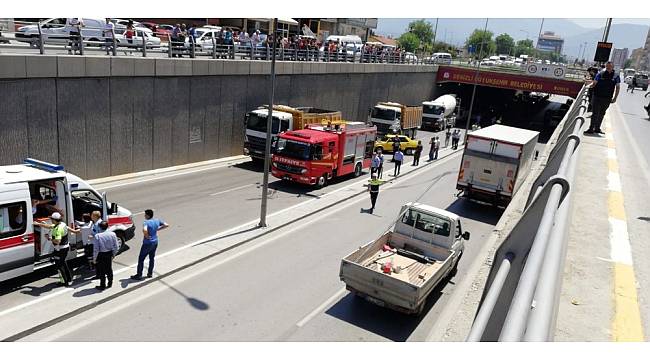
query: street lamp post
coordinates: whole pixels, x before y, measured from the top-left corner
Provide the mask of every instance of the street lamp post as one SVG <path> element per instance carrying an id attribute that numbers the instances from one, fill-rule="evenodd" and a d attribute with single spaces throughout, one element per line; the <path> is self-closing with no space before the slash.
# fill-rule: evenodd
<path id="1" fill-rule="evenodd" d="M 479 52 L 479 60 L 477 61 L 476 72 L 474 77 L 474 81 L 471 99 L 466 124 L 464 139 L 464 143 L 468 142 L 467 141 L 469 126 L 471 119 L 474 103 L 478 79 L 480 72 L 480 64 L 482 57 L 483 50 L 483 46 L 486 41 L 482 40 Z M 487 30 L 489 18 L 486 18 L 484 34 Z"/>
<path id="2" fill-rule="evenodd" d="M 272 50 L 270 82 L 271 84 L 269 94 L 269 100 L 266 133 L 265 155 L 264 168 L 263 183 L 261 207 L 259 227 L 266 227 L 267 225 L 266 221 L 267 209 L 268 185 L 269 173 L 271 140 L 272 118 L 274 98 L 275 78 L 276 42 L 277 44 L 277 39 L 276 39 L 278 19 L 274 18 L 273 25 Z"/>

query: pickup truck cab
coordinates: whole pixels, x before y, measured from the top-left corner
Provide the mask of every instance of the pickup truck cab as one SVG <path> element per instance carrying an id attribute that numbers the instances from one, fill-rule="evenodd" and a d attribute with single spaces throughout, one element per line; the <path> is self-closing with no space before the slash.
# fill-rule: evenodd
<path id="1" fill-rule="evenodd" d="M 104 220 L 108 222 L 109 230 L 114 231 L 118 237 L 121 246 L 134 237 L 135 229 L 131 212 L 113 203 L 108 202 L 104 193 L 99 193 L 83 179 L 64 171 L 63 166 L 27 158 L 23 165 L 0 166 L 0 281 L 23 275 L 51 264 L 50 259 L 54 249 L 52 243 L 48 240 L 49 230 L 43 227 L 33 226 L 34 222 L 50 223 L 49 217 L 54 212 L 60 212 L 67 226 L 80 228 L 81 234 L 68 233 L 68 241 L 70 245 L 69 259 L 82 255 L 84 245 L 90 244 L 91 227 L 87 225 L 76 226 L 81 222 L 83 214 L 88 214 L 99 210 Z"/>
<path id="2" fill-rule="evenodd" d="M 469 240 L 470 234 L 463 231 L 460 217 L 453 213 L 427 205 L 418 203 L 406 203 L 402 208 L 392 230 L 385 233 L 378 239 L 366 244 L 342 259 L 339 276 L 348 290 L 374 304 L 410 314 L 418 314 L 422 312 L 428 296 L 439 283 L 455 274 L 458 264 L 464 250 L 464 241 Z"/>

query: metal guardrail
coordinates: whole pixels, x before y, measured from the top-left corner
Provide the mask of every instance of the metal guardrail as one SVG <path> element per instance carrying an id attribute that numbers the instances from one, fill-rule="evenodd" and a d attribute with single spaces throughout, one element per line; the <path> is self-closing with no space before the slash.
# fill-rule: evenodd
<path id="1" fill-rule="evenodd" d="M 79 29 L 80 35 L 58 36 L 53 41 L 45 32 L 40 22 L 16 22 L 16 26 L 33 25 L 38 26 L 38 33 L 30 33 L 28 37 L 16 37 L 17 32 L 12 29 L 3 29 L 0 38 L 0 49 L 38 49 L 38 53 L 43 54 L 50 52 L 65 50 L 83 55 L 92 52 L 115 56 L 119 53 L 130 54 L 138 53 L 145 57 L 157 51 L 161 56 L 174 57 L 182 57 L 187 56 L 194 58 L 203 56 L 215 59 L 234 59 L 271 60 L 272 50 L 267 44 L 253 44 L 249 41 L 244 43 L 221 44 L 213 37 L 210 43 L 197 44 L 192 38 L 182 41 L 173 40 L 169 32 L 147 33 L 135 29 L 140 35 L 128 39 L 123 36 L 117 37 L 114 28 L 110 35 L 106 33 L 102 36 L 88 36 L 89 31 L 104 32 L 105 28 L 85 26 Z M 301 49 L 293 47 L 287 48 L 279 47 L 276 51 L 277 61 L 303 61 L 402 64 L 430 64 L 422 59 L 400 53 L 390 53 L 376 54 L 368 53 L 356 48 L 352 50 L 323 51 L 314 47 Z M 151 43 L 151 34 L 160 41 L 160 45 Z M 29 43 L 29 47 L 14 42 Z M 14 34 L 13 38 L 7 34 Z"/>
<path id="2" fill-rule="evenodd" d="M 580 132 L 585 120 L 583 116 L 587 108 L 587 88 L 583 87 L 562 122 L 556 144 L 547 157 L 545 167 L 533 184 L 521 218 L 496 251 L 477 314 L 466 341 L 553 341 L 559 301 L 561 283 L 568 239 L 568 229 L 567 225 L 571 203 L 570 185 L 574 177 L 577 159 L 576 151 L 580 143 Z"/>

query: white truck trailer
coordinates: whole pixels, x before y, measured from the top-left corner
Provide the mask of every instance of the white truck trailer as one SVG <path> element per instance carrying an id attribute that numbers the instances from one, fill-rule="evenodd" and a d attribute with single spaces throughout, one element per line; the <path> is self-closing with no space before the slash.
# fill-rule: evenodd
<path id="1" fill-rule="evenodd" d="M 498 206 L 506 206 L 519 188 L 530 171 L 539 133 L 534 131 L 501 125 L 493 125 L 468 134 L 458 176 L 457 187 L 459 194 L 470 199 L 488 202 Z"/>

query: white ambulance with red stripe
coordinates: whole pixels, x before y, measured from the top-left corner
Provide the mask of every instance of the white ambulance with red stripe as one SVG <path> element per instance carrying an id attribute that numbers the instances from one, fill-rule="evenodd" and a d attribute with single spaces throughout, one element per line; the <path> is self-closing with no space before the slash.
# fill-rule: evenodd
<path id="1" fill-rule="evenodd" d="M 0 281 L 26 274 L 51 264 L 50 258 L 54 247 L 47 237 L 49 230 L 43 227 L 33 227 L 34 222 L 50 222 L 49 216 L 55 211 L 63 214 L 63 220 L 70 228 L 82 221 L 82 216 L 100 210 L 103 219 L 108 221 L 109 229 L 115 232 L 122 244 L 134 237 L 135 229 L 131 212 L 113 203 L 108 202 L 104 193 L 100 193 L 79 177 L 64 171 L 63 166 L 27 158 L 22 165 L 0 166 Z M 89 226 L 81 226 L 81 234 L 67 233 L 71 250 L 68 257 L 73 258 L 83 254 L 83 247 L 92 241 L 89 237 L 91 231 Z"/>

